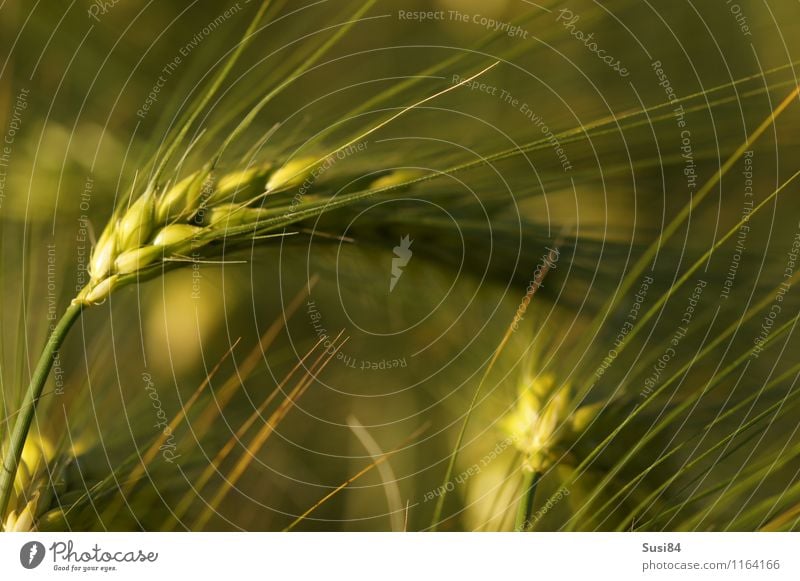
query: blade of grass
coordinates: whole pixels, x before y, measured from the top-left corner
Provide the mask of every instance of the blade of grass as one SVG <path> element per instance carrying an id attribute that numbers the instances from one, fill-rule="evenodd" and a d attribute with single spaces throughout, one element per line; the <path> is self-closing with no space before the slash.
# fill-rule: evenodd
<path id="1" fill-rule="evenodd" d="M 321 372 L 347 342 L 347 337 L 332 349 L 325 350 L 327 357 L 317 372 L 306 374 L 268 419 L 257 433 L 252 437 L 239 460 L 231 470 L 218 491 L 194 523 L 193 530 L 202 530 L 216 511 L 223 500 L 244 474 L 256 455 L 298 400 Z"/>
<path id="2" fill-rule="evenodd" d="M 642 481 L 658 466 L 674 456 L 697 439 L 703 439 L 708 433 L 712 429 L 734 415 L 738 411 L 759 397 L 760 393 L 753 393 L 744 400 L 719 415 L 712 421 L 703 425 L 694 435 L 665 452 L 660 454 L 654 462 L 626 483 L 600 507 L 594 512 L 598 517 L 608 510 L 620 505 L 630 494 L 623 496 L 626 492 L 630 491 Z M 793 374 L 800 370 L 800 366 L 796 366 L 778 377 L 765 387 L 765 391 L 772 389 L 788 379 Z M 598 527 L 602 525 L 604 521 L 601 521 Z M 703 391 L 710 390 L 709 386 Z M 674 510 L 669 509 L 667 513 Z"/>
<path id="3" fill-rule="evenodd" d="M 800 390 L 788 394 L 784 399 L 772 405 L 749 420 L 744 422 L 731 433 L 695 458 L 685 463 L 683 467 L 655 490 L 632 511 L 625 522 L 633 521 L 638 513 L 649 503 L 659 496 L 683 474 L 719 449 L 723 448 L 722 455 L 716 459 L 729 456 L 735 450 L 729 450 L 728 446 L 740 435 L 749 431 L 761 421 L 769 417 L 774 412 L 782 407 L 787 399 L 793 400 L 800 394 Z M 750 436 L 739 443 L 739 447 L 746 444 L 750 438 L 757 436 L 759 432 L 751 432 Z M 702 473 L 693 479 L 690 483 L 702 477 Z M 715 461 L 708 470 L 714 467 Z M 797 367 L 793 371 L 797 373 Z"/>
<path id="4" fill-rule="evenodd" d="M 244 381 L 253 373 L 260 362 L 265 359 L 267 350 L 272 346 L 287 322 L 296 312 L 303 303 L 304 299 L 316 285 L 319 280 L 318 275 L 314 275 L 297 293 L 283 310 L 282 315 L 276 318 L 263 334 L 256 345 L 241 364 L 237 364 L 235 373 L 223 384 L 218 393 L 214 393 L 200 416 L 191 426 L 192 432 L 203 434 L 209 430 L 214 419 L 220 415 Z"/>
<path id="5" fill-rule="evenodd" d="M 299 516 L 283 530 L 284 533 L 292 530 L 322 505 L 351 484 L 390 458 L 395 454 L 403 449 L 428 429 L 428 425 L 424 425 L 409 436 L 406 440 L 397 447 L 387 452 L 366 466 L 361 470 L 340 485 L 324 496 L 307 510 Z"/>
<path id="6" fill-rule="evenodd" d="M 397 480 L 389 462 L 380 463 L 378 469 L 386 497 L 390 520 L 390 527 L 393 532 L 400 532 L 405 530 L 403 519 L 403 508 L 400 490 L 397 484 Z M 347 418 L 348 425 L 374 461 L 384 455 L 382 451 L 375 440 L 353 414 Z"/>
<path id="7" fill-rule="evenodd" d="M 224 362 L 232 355 L 234 350 L 241 340 L 237 339 L 215 365 L 191 396 L 185 405 L 181 405 L 178 411 L 165 429 L 161 431 L 129 475 L 126 485 L 122 487 L 121 494 L 126 497 L 130 497 L 133 488 L 140 480 L 159 453 L 160 448 L 170 435 L 174 434 L 177 429 L 186 418 L 188 413 L 216 376 Z M 109 516 L 115 513 L 118 507 L 112 504 L 105 513 Z"/>
<path id="8" fill-rule="evenodd" d="M 728 374 L 724 372 L 722 376 L 717 376 L 719 366 L 714 372 L 715 376 L 713 382 L 709 382 L 695 397 L 686 399 L 669 413 L 664 420 L 657 423 L 640 438 L 636 441 L 631 449 L 610 468 L 575 515 L 576 521 L 593 506 L 593 501 L 615 477 L 629 461 L 659 434 L 663 431 L 691 405 L 707 394 L 711 387 Z M 720 333 L 689 362 L 684 365 L 664 381 L 663 385 L 667 387 L 689 371 L 691 367 L 700 362 L 729 337 L 735 337 L 743 324 L 748 321 L 773 301 L 776 289 L 766 293 L 763 299 Z M 800 272 L 794 274 L 788 283 L 793 284 L 800 279 Z"/>
<path id="9" fill-rule="evenodd" d="M 200 100 L 194 103 L 188 117 L 163 154 L 155 154 L 161 160 L 155 169 L 152 181 L 154 183 L 159 181 L 165 169 L 167 164 L 185 139 L 191 127 L 203 110 L 218 91 L 245 49 L 252 41 L 259 26 L 272 0 L 264 0 L 258 10 L 252 21 L 246 30 L 241 40 L 231 54 L 226 60 L 222 68 L 217 74 Z"/>
<path id="10" fill-rule="evenodd" d="M 295 365 L 276 387 L 270 392 L 264 400 L 251 414 L 248 418 L 231 436 L 226 443 L 211 460 L 209 458 L 209 464 L 193 485 L 190 491 L 185 494 L 172 515 L 168 518 L 163 527 L 166 530 L 171 530 L 187 512 L 196 498 L 214 474 L 221 474 L 220 469 L 223 462 L 243 439 L 249 429 L 262 415 L 278 394 L 283 392 L 285 387 L 297 371 L 305 366 L 306 361 L 325 340 L 321 338 Z M 306 377 L 313 376 L 317 371 L 325 356 L 323 351 L 307 370 Z"/>
<path id="11" fill-rule="evenodd" d="M 704 264 L 706 259 L 737 231 L 741 225 L 747 222 L 747 218 L 742 220 L 730 230 L 711 248 L 674 284 L 670 288 L 642 317 L 639 324 L 623 339 L 617 349 L 619 354 L 624 348 L 638 333 L 644 323 L 654 316 L 657 310 L 665 304 L 669 297 L 673 295 L 677 288 L 687 281 L 692 274 Z M 638 414 L 654 400 L 656 395 L 663 392 L 665 388 L 666 383 L 658 387 L 649 398 L 644 401 L 613 430 L 581 463 L 579 470 L 583 469 L 594 459 L 601 449 L 605 448 Z M 753 214 L 755 214 L 774 198 L 797 177 L 800 176 L 800 172 L 797 172 L 776 190 L 754 208 Z M 588 388 L 584 389 L 581 395 L 585 395 L 592 386 L 587 384 Z"/>

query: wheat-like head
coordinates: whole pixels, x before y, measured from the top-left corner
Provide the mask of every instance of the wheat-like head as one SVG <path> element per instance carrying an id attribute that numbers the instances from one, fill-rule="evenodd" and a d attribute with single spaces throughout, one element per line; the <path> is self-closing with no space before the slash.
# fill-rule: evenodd
<path id="1" fill-rule="evenodd" d="M 289 189 L 303 181 L 313 163 L 309 158 L 301 158 L 289 162 L 274 171 L 271 164 L 263 164 L 243 170 L 216 175 L 210 164 L 171 185 L 161 186 L 151 183 L 141 195 L 108 222 L 94 247 L 89 266 L 90 282 L 75 300 L 86 305 L 101 303 L 118 287 L 170 262 L 185 262 L 208 246 L 224 239 L 231 242 L 250 239 L 262 233 L 264 220 L 280 211 L 263 205 L 265 196 Z"/>
<path id="2" fill-rule="evenodd" d="M 550 468 L 558 458 L 557 452 L 565 442 L 582 433 L 598 412 L 598 405 L 583 405 L 573 408 L 573 394 L 569 384 L 558 385 L 553 375 L 549 374 L 526 382 L 521 386 L 516 406 L 502 421 L 502 426 L 523 456 L 523 469 L 530 472 L 541 473 Z"/>

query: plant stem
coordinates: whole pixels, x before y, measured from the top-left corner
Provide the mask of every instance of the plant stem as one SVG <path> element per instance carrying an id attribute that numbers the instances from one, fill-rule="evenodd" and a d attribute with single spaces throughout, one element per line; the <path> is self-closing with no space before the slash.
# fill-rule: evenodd
<path id="1" fill-rule="evenodd" d="M 525 532 L 531 529 L 534 503 L 538 486 L 542 476 L 541 472 L 532 472 L 525 475 L 524 485 L 526 489 L 525 495 L 520 504 L 515 525 L 515 531 Z"/>
<path id="2" fill-rule="evenodd" d="M 461 426 L 455 447 L 451 455 L 441 490 L 443 491 L 439 496 L 434 511 L 432 523 L 430 530 L 436 531 L 441 520 L 447 488 L 455 467 L 455 463 L 466 433 L 466 429 L 472 413 L 477 404 L 483 385 L 489 376 L 506 345 L 516 329 L 516 319 L 507 329 L 500 343 L 494 352 L 475 391 L 471 402 Z M 540 269 L 534 279 L 535 284 L 529 285 L 526 295 L 529 304 L 557 258 L 553 257 L 553 250 L 549 250 L 549 260 L 544 262 L 544 267 Z M 528 306 L 523 302 L 518 316 L 524 315 Z"/>
<path id="3" fill-rule="evenodd" d="M 38 361 L 13 428 L 11 435 L 9 448 L 3 462 L 3 468 L 0 474 L 0 516 L 4 517 L 14 486 L 14 481 L 22 453 L 33 418 L 37 402 L 40 397 L 58 351 L 71 327 L 81 314 L 84 304 L 80 302 L 72 302 L 51 333 Z"/>

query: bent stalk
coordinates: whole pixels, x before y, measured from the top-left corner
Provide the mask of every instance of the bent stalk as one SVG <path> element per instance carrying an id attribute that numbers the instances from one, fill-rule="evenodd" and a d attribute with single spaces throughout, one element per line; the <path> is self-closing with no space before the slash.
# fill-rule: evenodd
<path id="1" fill-rule="evenodd" d="M 14 486 L 14 482 L 22 453 L 33 418 L 36 407 L 57 353 L 70 329 L 82 312 L 84 304 L 74 301 L 68 308 L 51 333 L 38 361 L 20 408 L 11 435 L 9 448 L 3 462 L 3 469 L 0 475 L 0 515 L 5 515 Z"/>

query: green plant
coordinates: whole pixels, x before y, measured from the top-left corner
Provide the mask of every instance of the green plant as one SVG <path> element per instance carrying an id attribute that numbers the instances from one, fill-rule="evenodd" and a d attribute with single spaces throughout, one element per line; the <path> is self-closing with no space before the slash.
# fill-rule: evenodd
<path id="1" fill-rule="evenodd" d="M 575 42 L 544 10 L 519 10 L 512 23 L 537 32 L 535 42 L 508 41 L 501 29 L 478 35 L 464 51 L 426 45 L 402 63 L 342 41 L 356 25 L 381 22 L 373 1 L 330 7 L 330 24 L 296 38 L 294 28 L 310 7 L 269 0 L 260 5 L 241 42 L 227 51 L 220 34 L 207 54 L 224 54 L 195 90 L 187 73 L 188 106 L 166 105 L 177 116 L 163 134 L 149 135 L 133 171 L 113 166 L 112 181 L 124 186 L 92 249 L 85 287 L 57 299 L 67 306 L 29 374 L 28 335 L 38 337 L 27 275 L 17 289 L 10 275 L 2 280 L 7 297 L 20 293 L 19 325 L 5 310 L 0 330 L 3 466 L 0 482 L 0 512 L 6 529 L 47 529 L 380 527 L 520 530 L 797 529 L 800 488 L 792 480 L 800 450 L 790 417 L 796 410 L 796 362 L 787 357 L 797 318 L 793 287 L 799 273 L 786 276 L 785 234 L 792 231 L 795 144 L 788 133 L 798 94 L 792 62 L 739 69 L 698 86 L 668 63 L 654 82 L 655 63 L 629 68 L 632 84 L 603 83 L 600 110 L 577 73 L 552 55 L 570 55 Z M 132 412 L 130 442 L 106 442 L 82 405 L 105 420 L 140 404 L 136 365 L 124 360 L 127 377 L 114 377 L 116 364 L 138 349 L 136 331 L 119 333 L 101 357 L 97 345 L 87 346 L 86 370 L 71 373 L 67 399 L 47 398 L 46 384 L 72 326 L 97 323 L 81 314 L 106 302 L 124 306 L 114 293 L 151 279 L 186 280 L 167 271 L 219 264 L 227 277 L 235 264 L 250 262 L 254 297 L 266 296 L 265 281 L 282 277 L 285 248 L 292 273 L 300 273 L 297 245 L 308 241 L 320 255 L 308 270 L 338 284 L 327 292 L 349 307 L 346 324 L 315 304 L 298 327 L 313 334 L 314 348 L 275 348 L 275 323 L 244 360 L 238 361 L 239 325 L 226 326 L 221 362 L 209 371 L 203 351 L 191 378 L 201 385 L 186 399 L 186 378 L 174 371 L 176 407 L 166 433 L 147 431 L 151 418 Z M 352 316 L 379 320 L 385 310 L 398 327 L 422 319 L 454 329 L 446 338 L 427 323 L 406 336 L 432 353 L 385 377 L 347 375 L 361 354 L 363 370 L 375 364 L 378 340 L 347 341 Z M 281 468 L 290 456 L 275 428 L 302 431 L 313 425 L 309 439 L 326 453 L 302 457 L 284 489 L 259 454 L 268 448 Z M 384 250 L 412 238 L 413 260 L 388 302 L 369 289 L 387 287 L 364 265 L 384 262 Z M 369 405 L 341 390 L 313 390 L 322 371 L 374 404 L 383 387 L 395 394 L 413 423 L 388 425 L 391 406 Z M 276 500 L 259 519 L 237 492 L 255 484 Z M 752 205 L 740 210 L 741 165 L 758 158 Z M 366 518 L 352 507 L 373 505 L 377 466 L 389 513 Z M 707 303 L 717 287 L 732 289 L 730 254 L 764 276 L 733 272 L 739 292 Z M 263 37 L 280 47 L 260 67 L 245 61 Z M 184 447 L 181 466 L 157 462 L 166 438 Z M 582 12 L 581 30 L 612 24 L 596 5 Z M 345 460 L 338 446 L 354 434 L 370 454 Z M 750 342 L 781 296 L 782 315 L 756 345 Z M 222 281 L 225 317 L 247 285 Z M 682 318 L 687 300 L 701 305 L 677 336 L 671 324 Z M 680 122 L 690 129 L 692 151 L 675 148 Z M 154 315 L 150 288 L 142 290 L 140 320 Z M 366 56 L 374 70 L 349 77 L 352 62 Z M 770 156 L 774 138 L 775 183 L 760 174 Z M 425 378 L 411 396 L 392 381 Z M 7 260 L 13 225 L 4 230 L 0 260 Z M 665 95 L 666 71 L 685 88 Z M 94 400 L 112 394 L 117 383 L 122 407 Z M 22 234 L 33 239 L 46 230 L 25 224 Z M 278 302 L 258 300 L 272 318 Z M 547 252 L 546 268 L 529 269 Z M 69 273 L 61 272 L 58 286 L 70 286 Z M 705 290 L 702 300 L 691 293 L 699 282 Z M 502 438 L 500 453 L 484 454 Z M 634 304 L 634 322 L 621 326 Z M 607 10 L 635 8 L 621 1 Z M 312 415 L 315 404 L 331 416 Z"/>

